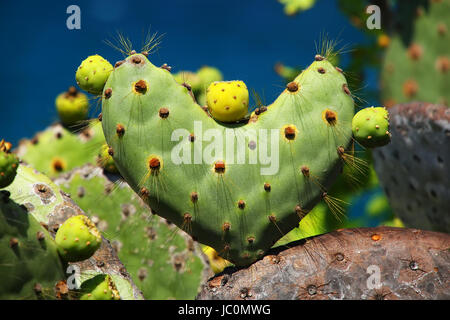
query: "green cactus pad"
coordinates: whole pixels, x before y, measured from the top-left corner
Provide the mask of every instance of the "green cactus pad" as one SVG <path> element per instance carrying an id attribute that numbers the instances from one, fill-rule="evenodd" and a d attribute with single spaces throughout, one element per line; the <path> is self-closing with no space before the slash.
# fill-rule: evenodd
<path id="1" fill-rule="evenodd" d="M 120 298 L 119 292 L 118 292 L 113 280 L 109 275 L 98 275 L 88 280 L 83 282 L 81 286 L 81 294 L 80 300 L 119 300 Z"/>
<path id="2" fill-rule="evenodd" d="M 37 170 L 51 177 L 54 177 L 60 174 L 71 170 L 76 167 L 81 166 L 87 163 L 96 163 L 99 150 L 105 142 L 101 125 L 99 121 L 92 121 L 92 124 L 80 131 L 74 133 L 70 131 L 58 124 L 54 125 L 39 133 L 31 140 L 21 140 L 16 153 L 21 159 L 32 166 Z"/>
<path id="3" fill-rule="evenodd" d="M 70 127 L 78 124 L 82 121 L 87 119 L 89 108 L 89 103 L 88 99 L 86 95 L 82 93 L 77 91 L 75 87 L 70 87 L 67 92 L 62 93 L 58 95 L 55 102 L 56 108 L 62 123 L 66 126 Z"/>
<path id="4" fill-rule="evenodd" d="M 2 140 L 0 143 L 0 188 L 4 188 L 12 183 L 16 175 L 19 164 L 19 160 L 15 154 L 10 153 L 10 144 L 6 143 Z"/>
<path id="5" fill-rule="evenodd" d="M 389 131 L 389 115 L 387 110 L 382 107 L 373 107 L 360 110 L 354 117 L 352 121 L 352 127 L 353 135 L 358 143 L 359 143 L 364 147 L 371 148 L 384 146 L 390 142 L 391 135 Z"/>
<path id="6" fill-rule="evenodd" d="M 93 255 L 96 250 L 100 247 L 101 241 L 101 237 L 100 233 L 90 219 L 83 215 L 78 215 L 69 218 L 64 222 L 58 230 L 55 237 L 55 241 L 58 247 L 58 250 L 62 258 L 66 261 L 75 262 L 84 260 Z"/>
<path id="7" fill-rule="evenodd" d="M 198 244 L 174 225 L 163 219 L 151 214 L 150 210 L 130 187 L 125 182 L 115 185 L 113 175 L 105 175 L 101 169 L 91 165 L 87 165 L 55 179 L 55 183 L 61 186 L 63 190 L 72 194 L 72 198 L 90 215 L 91 219 L 102 233 L 109 238 L 119 257 L 129 272 L 146 299 L 194 299 L 201 285 L 210 274 L 210 269 L 206 266 L 205 259 Z M 120 283 L 114 280 L 119 290 Z"/>
<path id="8" fill-rule="evenodd" d="M 54 288 L 57 282 L 65 279 L 63 265 L 59 258 L 56 246 L 52 238 L 33 216 L 28 214 L 27 210 L 11 199 L 9 192 L 0 190 L 0 299 L 56 299 Z"/>
<path id="9" fill-rule="evenodd" d="M 300 219 L 322 198 L 329 199 L 326 190 L 332 183 L 342 167 L 342 160 L 337 149 L 348 147 L 351 141 L 351 121 L 354 114 L 354 104 L 344 76 L 324 58 L 317 59 L 285 89 L 272 105 L 253 113 L 248 124 L 220 125 L 211 118 L 193 101 L 188 88 L 177 83 L 167 69 L 155 67 L 144 55 L 135 54 L 130 56 L 112 72 L 105 86 L 109 94 L 102 99 L 103 126 L 107 142 L 113 151 L 113 157 L 122 175 L 134 190 L 159 214 L 179 226 L 201 242 L 212 247 L 223 257 L 238 265 L 247 265 L 262 256 L 279 238 L 298 225 Z M 209 129 L 215 129 L 218 136 L 227 137 L 231 128 L 236 136 L 246 137 L 242 164 L 208 150 L 207 143 L 201 144 L 201 134 Z M 253 156 L 266 146 L 273 151 L 272 166 L 265 162 L 252 163 Z M 210 152 L 210 159 L 194 164 L 193 158 L 198 153 L 206 155 Z M 270 142 L 257 148 L 259 140 L 264 141 L 264 134 L 257 140 L 261 128 Z M 125 127 L 125 134 L 119 137 L 115 129 L 119 123 Z M 175 153 L 181 158 L 171 157 Z"/>
<path id="10" fill-rule="evenodd" d="M 78 85 L 84 90 L 95 95 L 99 95 L 102 93 L 105 83 L 113 69 L 113 66 L 105 59 L 98 55 L 93 55 L 85 59 L 78 68 L 76 74 L 76 80 Z"/>

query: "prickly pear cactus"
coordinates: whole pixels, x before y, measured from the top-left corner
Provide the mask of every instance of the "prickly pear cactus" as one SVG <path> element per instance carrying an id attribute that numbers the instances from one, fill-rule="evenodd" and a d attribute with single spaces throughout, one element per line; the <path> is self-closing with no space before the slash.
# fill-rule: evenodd
<path id="1" fill-rule="evenodd" d="M 212 247 L 223 257 L 238 265 L 247 265 L 260 257 L 282 236 L 297 225 L 299 221 L 319 200 L 332 201 L 327 191 L 342 167 L 342 159 L 351 141 L 351 122 L 354 112 L 353 100 L 343 74 L 324 58 L 318 55 L 315 61 L 287 87 L 274 103 L 253 113 L 248 123 L 223 126 L 214 121 L 193 100 L 187 87 L 178 84 L 167 69 L 155 67 L 143 54 L 133 54 L 117 65 L 105 85 L 102 108 L 104 133 L 119 171 L 132 188 L 158 213 L 189 233 L 199 241 Z M 235 145 L 226 157 L 222 145 L 231 145 L 237 136 L 243 151 L 239 153 L 238 164 L 234 160 Z M 215 135 L 225 143 L 218 147 L 202 145 L 203 140 L 210 141 Z M 272 153 L 272 160 L 267 159 L 269 149 Z M 262 161 L 254 161 L 259 154 Z M 118 126 L 124 129 L 118 133 Z"/>
<path id="2" fill-rule="evenodd" d="M 85 214 L 80 208 L 46 176 L 25 165 L 21 164 L 18 169 L 16 177 L 11 185 L 1 191 L 9 196 L 10 201 L 21 208 L 21 215 L 25 209 L 27 215 L 41 225 L 43 235 L 47 236 L 47 230 L 51 237 L 53 247 L 59 252 L 58 243 L 53 240 L 60 226 L 71 217 Z M 71 294 L 85 281 L 100 274 L 107 274 L 111 276 L 119 291 L 121 299 L 142 299 L 142 295 L 132 281 L 130 276 L 107 240 L 103 236 L 101 244 L 94 254 L 81 261 L 67 264 L 62 259 L 63 267 L 62 272 L 68 279 L 59 279 L 58 283 L 53 283 L 54 293 L 57 298 L 78 298 L 77 293 Z M 0 281 L 11 276 L 7 273 L 0 272 Z M 48 285 L 39 283 L 42 288 L 48 289 Z M 33 238 L 42 234 L 37 235 L 35 229 L 29 229 L 34 231 Z M 26 294 L 31 296 L 34 292 L 28 290 Z M 35 264 L 40 263 L 37 256 Z M 54 279 L 48 274 L 49 281 Z M 46 271 L 54 269 L 49 267 Z M 0 238 L 4 238 L 0 232 Z M 0 264 L 0 267 L 8 264 Z M 41 263 L 45 266 L 45 261 Z"/>
<path id="3" fill-rule="evenodd" d="M 389 109 L 391 121 L 392 140 L 391 144 L 373 152 L 375 168 L 385 192 L 394 211 L 406 226 L 437 231 L 450 232 L 450 218 L 449 211 L 450 185 L 449 181 L 450 173 L 450 135 L 450 109 L 444 106 L 415 102 L 413 103 L 397 105 Z"/>
<path id="4" fill-rule="evenodd" d="M 16 153 L 21 159 L 49 177 L 55 177 L 63 172 L 67 172 L 76 167 L 81 166 L 87 163 L 96 163 L 98 158 L 98 154 L 102 146 L 105 142 L 101 125 L 99 121 L 92 121 L 92 124 L 78 132 L 72 132 L 58 124 L 53 125 L 44 131 L 37 134 L 33 139 L 20 141 Z"/>
<path id="5" fill-rule="evenodd" d="M 92 55 L 85 59 L 78 68 L 76 74 L 76 81 L 79 86 L 84 90 L 95 95 L 99 95 L 103 92 L 103 88 L 106 81 L 113 69 L 113 66 L 105 59 L 98 55 Z"/>
<path id="6" fill-rule="evenodd" d="M 113 183 L 118 178 L 111 175 L 104 175 L 101 169 L 91 165 L 87 165 L 59 177 L 54 180 L 63 190 L 70 193 L 75 201 L 89 214 L 92 221 L 96 223 L 98 229 L 110 240 L 118 255 L 146 299 L 194 299 L 201 285 L 211 274 L 199 247 L 190 237 L 169 222 L 154 215 L 133 190 L 125 182 Z"/>
<path id="7" fill-rule="evenodd" d="M 381 77 L 382 87 L 382 99 L 385 106 L 389 107 L 399 103 L 418 101 L 449 105 L 450 99 L 450 0 L 428 1 L 428 7 L 419 7 L 413 24 L 412 33 L 407 36 L 403 34 L 397 34 L 392 37 L 383 64 Z M 406 31 L 411 31 L 405 27 Z"/>
<path id="8" fill-rule="evenodd" d="M 0 291 L 0 299 L 55 299 L 54 287 L 56 283 L 65 279 L 63 264 L 59 259 L 57 247 L 49 234 L 32 215 L 29 215 L 25 207 L 21 206 L 10 198 L 10 193 L 6 191 L 0 191 L 0 278 L 1 282 Z"/>

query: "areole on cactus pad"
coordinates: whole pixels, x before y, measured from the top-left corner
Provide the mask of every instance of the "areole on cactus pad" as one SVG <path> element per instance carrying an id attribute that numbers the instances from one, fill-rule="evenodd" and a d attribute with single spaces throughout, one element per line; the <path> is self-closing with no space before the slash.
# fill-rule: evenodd
<path id="1" fill-rule="evenodd" d="M 121 174 L 134 190 L 159 214 L 192 235 L 195 239 L 214 248 L 221 256 L 237 265 L 247 265 L 258 259 L 282 236 L 298 225 L 299 221 L 322 199 L 328 197 L 326 191 L 342 168 L 342 149 L 348 150 L 352 141 L 352 118 L 354 114 L 354 103 L 343 74 L 323 57 L 317 55 L 314 62 L 292 82 L 286 88 L 273 104 L 255 110 L 247 122 L 219 124 L 192 99 L 190 88 L 179 84 L 166 68 L 155 67 L 144 54 L 132 54 L 118 63 L 105 84 L 102 99 L 102 123 L 109 150 Z"/>

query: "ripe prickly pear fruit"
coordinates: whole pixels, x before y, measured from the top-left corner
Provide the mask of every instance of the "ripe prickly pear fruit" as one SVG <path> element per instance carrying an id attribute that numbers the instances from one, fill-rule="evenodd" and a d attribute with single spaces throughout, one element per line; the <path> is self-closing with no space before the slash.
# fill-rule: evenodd
<path id="1" fill-rule="evenodd" d="M 113 66 L 105 59 L 99 55 L 93 55 L 85 59 L 78 68 L 76 74 L 76 80 L 81 89 L 93 94 L 98 95 L 102 93 L 104 86 L 110 74 L 113 70 Z"/>
<path id="2" fill-rule="evenodd" d="M 215 82 L 211 83 L 207 90 L 207 101 L 208 109 L 213 118 L 222 122 L 234 122 L 243 119 L 246 115 L 248 111 L 249 96 L 247 88 L 243 81 L 225 81 L 223 82 Z"/>
<path id="3" fill-rule="evenodd" d="M 100 275 L 95 277 L 84 282 L 81 287 L 82 297 L 81 295 L 80 300 L 119 300 L 120 296 L 118 291 L 112 279 L 109 275 Z"/>
<path id="4" fill-rule="evenodd" d="M 11 144 L 2 140 L 0 142 L 0 188 L 4 188 L 12 183 L 16 175 L 19 162 L 18 158 L 15 155 L 10 153 L 11 148 Z"/>
<path id="5" fill-rule="evenodd" d="M 365 147 L 370 148 L 384 146 L 390 142 L 391 135 L 389 131 L 389 115 L 387 110 L 382 107 L 372 107 L 360 110 L 354 117 L 352 121 L 352 125 L 353 135 L 358 143 Z"/>
<path id="6" fill-rule="evenodd" d="M 74 125 L 83 120 L 87 119 L 88 115 L 89 105 L 88 99 L 86 95 L 80 92 L 74 87 L 72 86 L 65 92 L 58 95 L 55 102 L 56 108 L 62 123 L 66 126 Z"/>
<path id="7" fill-rule="evenodd" d="M 118 173 L 118 171 L 113 158 L 111 155 L 111 152 L 109 147 L 107 144 L 103 144 L 99 153 L 97 161 L 98 165 L 103 168 L 106 172 L 114 173 Z"/>
<path id="8" fill-rule="evenodd" d="M 55 240 L 60 254 L 63 259 L 69 262 L 75 262 L 85 260 L 92 256 L 101 244 L 101 237 L 100 233 L 93 222 L 87 217 L 83 215 L 78 215 L 69 218 L 63 223 L 56 233 Z"/>

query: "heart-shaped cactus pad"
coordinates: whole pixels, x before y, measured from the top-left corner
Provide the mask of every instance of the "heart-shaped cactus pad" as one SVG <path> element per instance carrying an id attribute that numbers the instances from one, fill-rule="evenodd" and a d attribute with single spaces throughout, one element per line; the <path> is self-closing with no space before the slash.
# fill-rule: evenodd
<path id="1" fill-rule="evenodd" d="M 354 103 L 342 72 L 321 56 L 317 56 L 314 62 L 291 82 L 270 106 L 257 108 L 246 120 L 234 123 L 219 123 L 195 102 L 189 86 L 177 83 L 167 67 L 156 67 L 142 54 L 132 54 L 115 66 L 104 87 L 102 98 L 102 123 L 109 150 L 122 176 L 156 213 L 174 223 L 200 242 L 212 247 L 223 257 L 240 266 L 247 265 L 261 257 L 279 238 L 298 225 L 299 221 L 320 201 L 342 168 L 342 152 L 351 146 Z M 232 85 L 241 82 L 228 82 Z"/>

